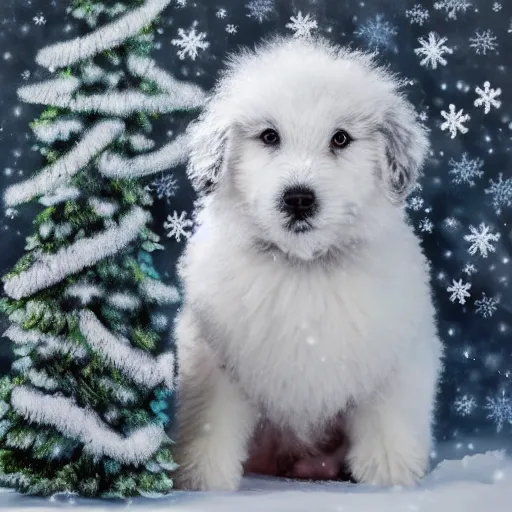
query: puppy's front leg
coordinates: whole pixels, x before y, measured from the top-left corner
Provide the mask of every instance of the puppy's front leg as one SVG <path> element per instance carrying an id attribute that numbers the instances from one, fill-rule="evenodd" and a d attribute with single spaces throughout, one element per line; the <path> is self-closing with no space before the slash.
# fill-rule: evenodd
<path id="1" fill-rule="evenodd" d="M 348 415 L 347 420 L 349 443 L 348 464 L 353 477 L 360 482 L 386 486 L 391 485 L 414 485 L 427 472 L 431 447 L 431 430 L 432 414 L 436 385 L 436 371 L 433 364 L 431 369 L 413 365 L 412 367 L 400 369 L 390 380 L 372 399 L 358 405 Z"/>
<path id="2" fill-rule="evenodd" d="M 180 360 L 179 399 L 177 420 L 178 426 L 175 455 L 179 467 L 175 479 L 178 488 L 193 490 L 221 490 L 225 491 L 238 489 L 243 473 L 243 464 L 247 458 L 249 441 L 253 434 L 257 418 L 257 412 L 245 399 L 238 388 L 218 365 L 214 354 L 210 347 L 198 337 L 193 325 L 187 321 L 189 328 L 178 327 L 178 352 Z"/>

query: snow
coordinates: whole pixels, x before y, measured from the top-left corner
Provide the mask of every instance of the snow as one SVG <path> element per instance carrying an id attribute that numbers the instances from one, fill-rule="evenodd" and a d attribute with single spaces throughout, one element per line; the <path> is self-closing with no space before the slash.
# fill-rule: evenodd
<path id="1" fill-rule="evenodd" d="M 485 194 L 491 194 L 493 206 L 497 215 L 501 215 L 503 207 L 508 207 L 512 206 L 512 178 L 503 179 L 503 173 L 499 173 L 497 182 L 492 179 L 489 180 L 490 187 L 484 190 Z"/>
<path id="2" fill-rule="evenodd" d="M 464 123 L 470 120 L 470 114 L 463 114 L 463 109 L 456 111 L 456 108 L 454 104 L 449 104 L 449 112 L 442 110 L 441 115 L 446 121 L 442 123 L 440 127 L 442 131 L 448 130 L 452 139 L 456 137 L 458 132 L 465 134 L 470 130 L 464 126 Z"/>
<path id="3" fill-rule="evenodd" d="M 302 38 L 309 39 L 313 35 L 310 33 L 318 28 L 318 24 L 314 17 L 308 13 L 304 17 L 300 10 L 295 17 L 293 16 L 290 17 L 290 22 L 285 25 L 285 27 L 293 31 L 294 37 L 298 38 Z"/>
<path id="4" fill-rule="evenodd" d="M 474 101 L 474 106 L 484 106 L 484 113 L 487 114 L 491 111 L 491 107 L 500 108 L 501 106 L 501 101 L 495 98 L 500 96 L 502 92 L 501 88 L 494 89 L 490 87 L 490 82 L 484 82 L 484 87 L 483 91 L 480 87 L 476 87 L 475 91 L 480 97 Z"/>
<path id="5" fill-rule="evenodd" d="M 206 50 L 210 45 L 209 41 L 205 41 L 206 33 L 202 32 L 196 32 L 196 28 L 193 26 L 187 31 L 181 28 L 178 29 L 178 38 L 171 40 L 171 44 L 179 48 L 177 52 L 178 57 L 183 60 L 188 56 L 191 60 L 195 60 L 199 53 L 199 50 Z"/>
<path id="6" fill-rule="evenodd" d="M 444 44 L 447 42 L 447 38 L 438 36 L 437 32 L 429 32 L 428 37 L 428 41 L 422 38 L 417 38 L 421 46 L 413 51 L 419 56 L 425 57 L 420 61 L 420 65 L 426 67 L 430 66 L 432 69 L 436 69 L 438 64 L 446 67 L 447 61 L 443 56 L 445 54 L 453 54 L 453 50 Z"/>
<path id="7" fill-rule="evenodd" d="M 23 497 L 10 490 L 1 490 L 0 495 L 0 507 L 21 512 L 42 512 L 73 509 L 97 511 L 116 510 L 166 510 L 176 512 L 224 512 L 235 511 L 254 512 L 258 511 L 281 512 L 509 512 L 512 501 L 512 487 L 510 483 L 512 472 L 512 460 L 501 451 L 494 451 L 465 457 L 461 460 L 445 460 L 414 490 L 373 488 L 368 486 L 334 482 L 297 482 L 288 480 L 259 477 L 248 477 L 244 479 L 241 490 L 235 493 L 197 493 L 177 491 L 166 497 L 155 499 L 136 498 L 125 502 L 115 501 L 110 502 L 87 500 L 70 495 L 62 494 L 51 499 Z"/>
<path id="8" fill-rule="evenodd" d="M 471 225 L 469 226 L 470 234 L 463 236 L 465 240 L 472 243 L 468 250 L 470 255 L 474 255 L 478 252 L 483 258 L 487 258 L 489 252 L 495 252 L 496 250 L 495 246 L 490 243 L 493 242 L 497 242 L 500 238 L 500 233 L 493 234 L 489 232 L 491 228 L 484 223 L 480 223 L 478 229 Z"/>

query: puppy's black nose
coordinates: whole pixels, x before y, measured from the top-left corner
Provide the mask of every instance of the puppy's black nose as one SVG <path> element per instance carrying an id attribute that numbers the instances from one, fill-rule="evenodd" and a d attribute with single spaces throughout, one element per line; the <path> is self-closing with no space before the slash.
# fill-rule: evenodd
<path id="1" fill-rule="evenodd" d="M 304 219 L 312 215 L 316 208 L 316 197 L 314 191 L 306 187 L 293 187 L 286 190 L 285 191 L 282 198 L 282 206 L 284 211 L 291 216 L 299 220 Z"/>

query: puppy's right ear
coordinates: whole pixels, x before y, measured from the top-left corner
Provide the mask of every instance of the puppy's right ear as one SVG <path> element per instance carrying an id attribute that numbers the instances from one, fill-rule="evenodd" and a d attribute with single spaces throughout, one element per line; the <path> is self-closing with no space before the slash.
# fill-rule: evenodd
<path id="1" fill-rule="evenodd" d="M 196 192 L 201 196 L 211 193 L 215 188 L 224 173 L 226 162 L 226 154 L 228 142 L 228 125 L 219 114 L 214 103 L 210 103 L 197 119 L 190 124 L 187 130 L 189 149 L 189 158 L 187 170 L 187 174 Z"/>

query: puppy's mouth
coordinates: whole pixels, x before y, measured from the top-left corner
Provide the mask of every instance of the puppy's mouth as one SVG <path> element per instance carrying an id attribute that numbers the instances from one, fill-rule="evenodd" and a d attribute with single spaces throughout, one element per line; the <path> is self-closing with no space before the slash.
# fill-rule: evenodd
<path id="1" fill-rule="evenodd" d="M 302 234 L 307 233 L 314 230 L 314 226 L 309 219 L 305 218 L 306 219 L 292 219 L 286 222 L 285 226 L 286 230 L 296 234 Z"/>

